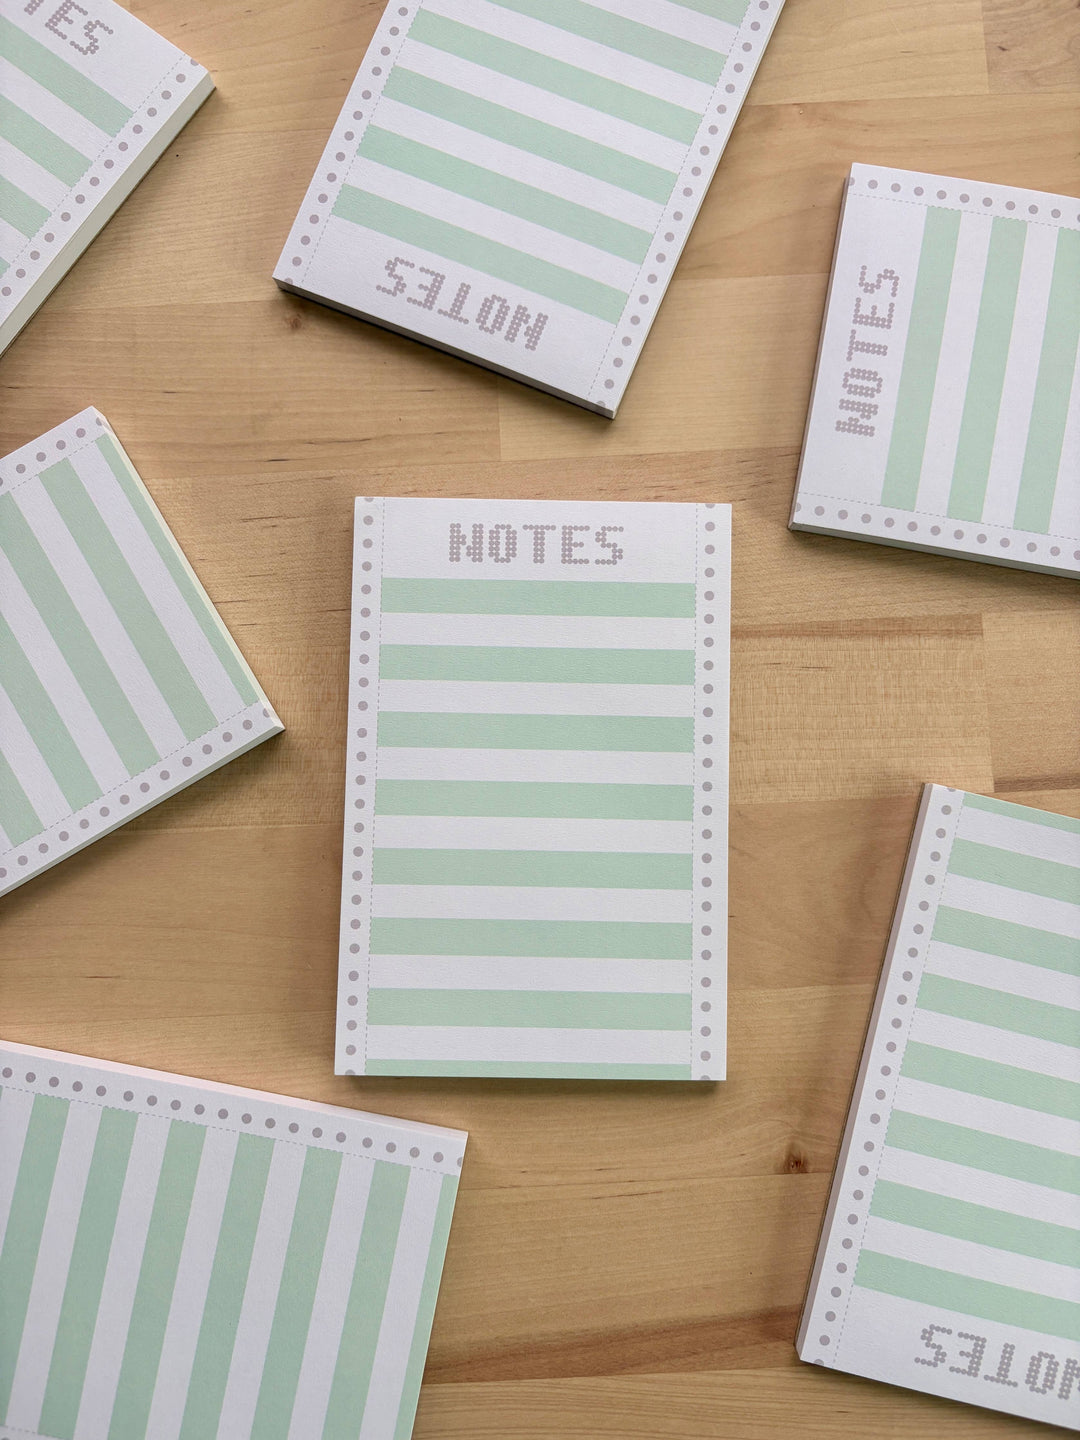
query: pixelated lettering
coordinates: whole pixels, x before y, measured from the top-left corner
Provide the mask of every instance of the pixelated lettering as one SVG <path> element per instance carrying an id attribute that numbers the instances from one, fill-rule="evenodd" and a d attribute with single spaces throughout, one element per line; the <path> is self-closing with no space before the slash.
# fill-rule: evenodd
<path id="1" fill-rule="evenodd" d="M 525 349 L 535 350 L 546 326 L 549 317 L 546 313 L 538 312 L 534 318 L 525 306 L 520 304 L 516 306 L 505 336 L 507 341 L 513 343 L 520 332 L 525 335 Z"/>
<path id="2" fill-rule="evenodd" d="M 413 296 L 407 296 L 407 302 L 426 310 L 432 309 L 436 302 L 440 291 L 445 280 L 445 274 L 426 267 L 419 267 L 419 273 L 433 277 L 427 284 L 419 283 L 417 288 L 423 295 L 424 299 L 418 299 Z"/>
<path id="3" fill-rule="evenodd" d="M 573 536 L 575 532 L 586 532 L 591 528 L 587 525 L 562 525 L 561 530 L 561 560 L 563 564 L 589 564 L 588 557 L 577 557 L 572 553 L 577 549 L 584 549 L 584 542 L 575 540 Z"/>
<path id="4" fill-rule="evenodd" d="M 1059 1369 L 1059 1362 L 1057 1356 L 1051 1352 L 1040 1350 L 1031 1357 L 1027 1369 L 1025 1379 L 1028 1388 L 1032 1393 L 1046 1394 L 1056 1386 Z"/>
<path id="5" fill-rule="evenodd" d="M 850 333 L 850 337 L 846 355 L 846 359 L 849 363 L 856 353 L 864 354 L 883 355 L 888 354 L 888 346 L 883 343 L 859 338 L 857 331 L 853 329 Z"/>
<path id="6" fill-rule="evenodd" d="M 533 532 L 533 563 L 544 563 L 546 557 L 546 532 L 556 531 L 557 526 L 553 524 L 524 524 L 521 529 Z"/>
<path id="7" fill-rule="evenodd" d="M 958 1339 L 972 1341 L 972 1350 L 962 1350 L 958 1351 L 960 1358 L 967 1358 L 969 1362 L 967 1366 L 949 1366 L 951 1373 L 974 1377 L 979 1374 L 980 1369 L 987 1342 L 986 1337 L 966 1332 L 956 1332 Z"/>
<path id="8" fill-rule="evenodd" d="M 462 313 L 465 302 L 471 291 L 471 285 L 463 282 L 459 285 L 453 300 L 448 309 L 442 309 L 436 312 L 440 315 L 467 325 L 469 321 Z"/>
<path id="9" fill-rule="evenodd" d="M 859 287 L 864 293 L 871 294 L 878 292 L 883 283 L 887 280 L 891 282 L 890 293 L 893 299 L 897 296 L 899 285 L 899 278 L 894 270 L 887 268 L 877 273 L 877 277 L 873 284 L 867 283 L 868 267 L 864 265 L 860 268 Z"/>
<path id="10" fill-rule="evenodd" d="M 608 539 L 609 535 L 623 532 L 624 526 L 605 525 L 596 531 L 595 538 L 600 547 L 610 552 L 606 557 L 594 559 L 594 563 L 598 565 L 616 565 L 624 556 L 624 550 L 614 542 Z"/>
<path id="11" fill-rule="evenodd" d="M 384 268 L 386 273 L 394 282 L 393 288 L 382 285 L 375 286 L 378 291 L 394 296 L 401 295 L 407 288 L 407 280 L 397 272 L 397 267 L 402 266 L 409 268 L 415 268 L 414 263 L 402 257 L 396 257 L 386 261 Z"/>
<path id="12" fill-rule="evenodd" d="M 1005 1385 L 1011 1388 L 1017 1388 L 1018 1383 L 1009 1377 L 1015 1354 L 1016 1346 L 1006 1341 L 1003 1345 L 997 1368 L 993 1374 L 984 1374 L 982 1378 L 986 1381 Z"/>
<path id="13" fill-rule="evenodd" d="M 504 297 L 492 294 L 486 297 L 481 304 L 477 317 L 477 325 L 484 333 L 495 334 L 502 330 L 510 313 L 510 307 Z"/>
<path id="14" fill-rule="evenodd" d="M 862 311 L 861 306 L 861 297 L 856 296 L 853 317 L 853 324 L 882 329 L 891 328 L 895 310 L 895 305 L 890 301 L 887 311 L 884 315 L 879 312 L 876 304 L 871 305 L 869 311 Z"/>
<path id="15" fill-rule="evenodd" d="M 946 1350 L 933 1339 L 935 1334 L 952 1335 L 951 1328 L 931 1324 L 922 1330 L 920 1337 L 923 1341 L 926 1348 L 934 1352 L 934 1358 L 930 1359 L 919 1356 L 914 1357 L 916 1363 L 935 1368 L 943 1364 L 948 1358 Z"/>
<path id="16" fill-rule="evenodd" d="M 845 391 L 854 395 L 868 397 L 874 397 L 881 393 L 884 382 L 882 376 L 876 371 L 863 368 L 852 368 L 845 372 L 841 383 Z"/>
<path id="17" fill-rule="evenodd" d="M 451 562 L 459 562 L 464 554 L 475 563 L 481 563 L 484 557 L 484 528 L 482 523 L 474 523 L 471 527 L 471 539 L 467 539 L 463 528 L 459 523 L 453 522 L 450 527 L 449 542 L 449 558 Z"/>
<path id="18" fill-rule="evenodd" d="M 500 523 L 491 527 L 488 536 L 488 552 L 491 559 L 498 563 L 509 563 L 516 557 L 518 549 L 517 530 L 509 523 Z"/>

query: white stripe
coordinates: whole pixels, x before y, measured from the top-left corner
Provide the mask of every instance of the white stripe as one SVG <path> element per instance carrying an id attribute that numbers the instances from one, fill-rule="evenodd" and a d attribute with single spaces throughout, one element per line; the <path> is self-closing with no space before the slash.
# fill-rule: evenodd
<path id="1" fill-rule="evenodd" d="M 1018 1106 L 950 1089 L 902 1076 L 898 1083 L 894 1108 L 936 1120 L 980 1131 L 986 1134 L 1071 1154 L 1080 1153 L 1080 1122 L 1038 1113 L 1037 1132 L 1033 1129 L 1033 1112 Z"/>
<path id="2" fill-rule="evenodd" d="M 488 817 L 399 816 L 381 815 L 375 818 L 373 836 L 376 847 L 399 848 L 458 848 L 467 849 L 603 851 L 608 852 L 690 854 L 694 845 L 692 821 L 607 820 Z"/>
<path id="3" fill-rule="evenodd" d="M 27 483 L 18 488 L 14 498 L 89 629 L 110 668 L 115 675 L 159 755 L 168 756 L 187 742 L 181 729 L 85 559 L 41 483 Z"/>
<path id="4" fill-rule="evenodd" d="M 1080 906 L 1000 885 L 950 874 L 945 877 L 940 903 L 994 919 L 1004 920 L 1049 931 L 1074 938 L 1080 938 Z"/>
<path id="5" fill-rule="evenodd" d="M 638 275 L 639 265 L 534 223 L 357 155 L 347 174 L 348 183 L 363 191 L 384 198 L 496 242 L 627 293 Z"/>
<path id="6" fill-rule="evenodd" d="M 372 989 L 496 990 L 651 994 L 686 994 L 690 987 L 690 961 L 652 960 L 459 956 L 372 956 L 367 963 L 365 979 Z"/>
<path id="7" fill-rule="evenodd" d="M 692 892 L 678 890 L 488 886 L 422 885 L 372 885 L 372 911 L 378 918 L 542 920 L 689 924 L 692 912 Z"/>
<path id="8" fill-rule="evenodd" d="M 998 421 L 983 513 L 984 522 L 1012 527 L 1028 434 L 1048 308 L 1057 230 L 1051 226 L 1028 225 Z"/>
<path id="9" fill-rule="evenodd" d="M 518 615 L 424 614 L 391 612 L 382 615 L 380 639 L 382 644 L 551 647 L 694 651 L 695 620 L 691 618 Z"/>
<path id="10" fill-rule="evenodd" d="M 1079 1052 L 1075 1048 L 962 1019 L 917 1009 L 912 1019 L 910 1039 L 966 1055 L 1031 1071 L 1035 1074 L 1076 1082 Z"/>
<path id="11" fill-rule="evenodd" d="M 236 713 L 244 703 L 107 462 L 97 446 L 87 446 L 73 463 L 81 480 L 204 699 L 218 721 Z"/>
<path id="12" fill-rule="evenodd" d="M 10 263 L 15 261 L 29 244 L 29 239 L 5 220 L 0 219 L 0 258 Z"/>
<path id="13" fill-rule="evenodd" d="M 1070 1267 L 949 1236 L 944 1236 L 872 1216 L 868 1219 L 862 1248 L 964 1276 L 1077 1303 L 1078 1272 Z"/>
<path id="14" fill-rule="evenodd" d="M 17 1073 L 12 1079 L 0 1081 L 0 1145 L 5 1161 L 0 1167 L 0 1237 L 5 1234 L 27 1131 L 33 1106 L 34 1095 L 13 1087 L 18 1085 L 21 1077 Z"/>
<path id="15" fill-rule="evenodd" d="M 69 192 L 69 186 L 20 150 L 0 134 L 0 175 L 18 187 L 21 191 L 46 209 L 51 216 Z"/>
<path id="16" fill-rule="evenodd" d="M 147 1427 L 146 1440 L 176 1440 L 181 1427 L 195 1353 L 238 1139 L 236 1134 L 208 1124 L 184 1238 Z"/>
<path id="17" fill-rule="evenodd" d="M 9 1426 L 35 1432 L 45 1392 L 62 1302 L 101 1112 L 96 1106 L 72 1104 L 68 1111 L 46 1214 L 6 1419 Z"/>
<path id="18" fill-rule="evenodd" d="M 1049 1223 L 1071 1225 L 1080 1229 L 1080 1198 L 1055 1189 L 979 1170 L 952 1162 L 885 1147 L 877 1178 L 924 1189 L 954 1199 L 971 1202 Z"/>
<path id="19" fill-rule="evenodd" d="M 398 66 L 563 130 L 659 167 L 676 176 L 687 150 L 685 145 L 562 97 L 555 97 L 537 88 L 415 41 L 406 40 L 397 61 Z"/>
<path id="20" fill-rule="evenodd" d="M 391 747 L 378 750 L 377 777 L 381 780 L 529 782 L 545 783 L 644 784 L 690 786 L 693 778 L 693 755 L 674 752 L 600 751 L 577 750 L 559 751 L 540 750 Z"/>
<path id="21" fill-rule="evenodd" d="M 1080 488 L 1066 478 L 1080 476 L 1080 352 L 1078 352 L 1065 429 L 1058 479 L 1051 513 L 1050 534 L 1067 537 L 1074 542 L 1080 537 Z"/>
<path id="22" fill-rule="evenodd" d="M 986 216 L 962 213 L 943 331 L 915 509 L 928 514 L 946 515 L 956 456 L 990 240 L 992 221 Z"/>
<path id="23" fill-rule="evenodd" d="M 425 0 L 424 11 L 442 15 L 493 36 L 527 48 L 537 53 L 563 62 L 592 75 L 618 83 L 678 106 L 700 116 L 710 102 L 713 86 L 609 46 L 482 0 Z"/>
<path id="24" fill-rule="evenodd" d="M 1022 962 L 976 952 L 938 941 L 931 941 L 925 972 L 985 987 L 1005 993 L 1077 1010 L 1078 1043 L 1080 1043 L 1080 976 L 1065 974 Z"/>
<path id="25" fill-rule="evenodd" d="M 506 1027 L 459 1027 L 373 1026 L 368 1029 L 368 1060 L 492 1061 L 537 1063 L 660 1064 L 688 1064 L 687 1032 L 680 1031 Z"/>
<path id="26" fill-rule="evenodd" d="M 130 778 L 129 771 L 117 752 L 105 729 L 72 672 L 49 630 L 4 554 L 0 553 L 0 594 L 3 598 L 2 613 L 69 731 L 73 740 L 103 793 Z"/>
<path id="27" fill-rule="evenodd" d="M 690 685 L 622 685 L 573 683 L 410 681 L 382 679 L 379 684 L 379 709 L 384 710 L 445 713 L 548 714 L 689 717 L 694 713 L 694 688 Z"/>
<path id="28" fill-rule="evenodd" d="M 75 1440 L 96 1440 L 107 1434 L 128 1335 L 131 1315 L 170 1124 L 164 1116 L 141 1115 L 138 1119 L 123 1188 L 87 1366 L 88 1383 L 84 1387 L 75 1430 Z"/>
<path id="29" fill-rule="evenodd" d="M 303 1358 L 300 1369 L 288 1440 L 305 1440 L 321 1435 L 335 1372 L 374 1164 L 362 1157 L 347 1154 L 343 1156 Z"/>
<path id="30" fill-rule="evenodd" d="M 394 1433 L 415 1328 L 418 1308 L 432 1241 L 432 1233 L 443 1179 L 440 1175 L 413 1168 L 409 1174 L 399 1231 L 373 1363 L 371 1381 L 364 1409 L 359 1440 L 380 1440 Z"/>
<path id="31" fill-rule="evenodd" d="M 1080 833 L 1074 833 L 965 805 L 962 810 L 956 833 L 957 838 L 1005 849 L 1019 854 L 1080 867 Z"/>
<path id="32" fill-rule="evenodd" d="M 464 160 L 641 229 L 651 237 L 664 209 L 656 202 L 497 140 L 382 96 L 375 121 L 378 127 Z"/>
<path id="33" fill-rule="evenodd" d="M 705 47 L 724 55 L 731 52 L 739 27 L 666 0 L 588 0 L 591 5 L 619 16 L 631 19 L 663 32 Z"/>
<path id="34" fill-rule="evenodd" d="M 254 1416 L 306 1154 L 305 1147 L 290 1143 L 274 1144 L 251 1261 L 217 1433 L 220 1440 L 249 1434 Z"/>
<path id="35" fill-rule="evenodd" d="M 41 823 L 43 831 L 71 814 L 72 810 L 39 750 L 4 688 L 0 684 L 0 736 L 3 742 L 3 753 Z"/>
<path id="36" fill-rule="evenodd" d="M 0 56 L 0 93 L 60 138 L 87 157 L 87 166 L 105 148 L 111 137 L 57 97 L 8 60 Z"/>

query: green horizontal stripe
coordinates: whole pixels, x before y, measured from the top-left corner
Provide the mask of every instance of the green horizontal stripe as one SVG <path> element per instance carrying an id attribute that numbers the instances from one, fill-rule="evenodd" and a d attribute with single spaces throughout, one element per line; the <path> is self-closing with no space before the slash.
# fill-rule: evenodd
<path id="1" fill-rule="evenodd" d="M 488 815 L 508 817 L 549 818 L 690 820 L 693 816 L 693 787 L 674 785 L 627 785 L 583 783 L 414 781 L 378 779 L 376 789 L 376 813 L 442 816 Z"/>
<path id="2" fill-rule="evenodd" d="M 332 211 L 338 217 L 471 268 L 613 324 L 620 318 L 627 298 L 626 292 L 431 216 L 344 184 Z"/>
<path id="3" fill-rule="evenodd" d="M 434 579 L 383 578 L 381 589 L 381 607 L 384 613 L 493 614 L 620 616 L 638 618 L 694 618 L 697 589 L 690 583 L 540 580 Z"/>
<path id="4" fill-rule="evenodd" d="M 1024 855 L 998 847 L 958 838 L 953 844 L 948 866 L 951 873 L 1074 904 L 1080 905 L 1080 867 Z"/>
<path id="5" fill-rule="evenodd" d="M 115 136 L 130 119 L 132 112 L 101 87 L 87 78 L 71 64 L 56 56 L 44 45 L 26 34 L 10 20 L 0 15 L 0 56 L 28 75 L 62 101 L 110 136 Z"/>
<path id="6" fill-rule="evenodd" d="M 693 138 L 700 118 L 695 112 L 513 42 L 421 9 L 418 13 L 409 32 L 410 38 L 593 110 L 629 122 L 688 145 Z M 703 50 L 702 55 L 711 59 L 715 69 L 713 84 L 723 66 L 723 57 Z"/>
<path id="7" fill-rule="evenodd" d="M 1072 1120 L 1080 1120 L 1080 1083 L 1040 1074 L 1019 1067 L 965 1055 L 934 1046 L 912 1041 L 907 1045 L 901 1074 L 913 1079 Z"/>
<path id="8" fill-rule="evenodd" d="M 372 918 L 370 948 L 372 954 L 458 955 L 545 958 L 689 959 L 691 953 L 692 927 L 688 924 L 648 922 L 597 922 L 440 919 L 420 920 Z"/>
<path id="9" fill-rule="evenodd" d="M 1072 975 L 1080 975 L 1080 939 L 1062 935 L 945 906 L 939 906 L 933 932 L 934 940 Z"/>
<path id="10" fill-rule="evenodd" d="M 519 851 L 448 849 L 375 848 L 373 859 L 373 879 L 376 884 L 518 886 L 691 890 L 692 886 L 692 858 L 691 854 L 605 853 L 589 851 Z"/>
<path id="11" fill-rule="evenodd" d="M 723 69 L 725 56 L 714 50 L 579 0 L 492 0 L 500 7 L 525 15 L 606 47 L 647 61 L 660 67 L 710 85 L 715 84 Z M 697 116 L 690 135 L 672 137 L 690 140 L 696 132 Z"/>
<path id="12" fill-rule="evenodd" d="M 922 980 L 918 996 L 918 1008 L 1074 1047 L 1080 1047 L 1080 1014 L 1077 1010 L 949 978 L 927 973 Z"/>
<path id="13" fill-rule="evenodd" d="M 425 1076 L 493 1078 L 627 1080 L 691 1080 L 690 1065 L 649 1065 L 515 1061 L 395 1060 L 367 1059 L 364 1074 L 386 1076 Z"/>
<path id="14" fill-rule="evenodd" d="M 0 132 L 6 140 L 37 164 L 68 185 L 74 185 L 89 167 L 90 160 L 69 144 L 5 97 L 0 94 Z"/>
<path id="15" fill-rule="evenodd" d="M 1080 1304 L 1048 1297 L 865 1250 L 860 1254 L 855 1280 L 861 1287 L 969 1315 L 1075 1341 L 1080 1341 Z"/>
<path id="16" fill-rule="evenodd" d="M 1010 1178 L 1038 1184 L 1080 1196 L 1080 1156 L 1057 1151 L 894 1109 L 889 1121 L 887 1140 L 889 1146 Z"/>
<path id="17" fill-rule="evenodd" d="M 0 826 L 11 845 L 18 845 L 41 831 L 43 826 L 4 754 L 0 749 Z"/>
<path id="18" fill-rule="evenodd" d="M 495 990 L 405 989 L 371 989 L 368 996 L 368 1024 L 374 1026 L 495 1027 L 536 1028 L 688 1031 L 691 1023 L 691 1000 L 689 995 L 665 994 Z"/>
<path id="19" fill-rule="evenodd" d="M 420 75 L 398 65 L 393 68 L 383 89 L 386 97 L 595 178 L 663 205 L 668 201 L 677 178 L 676 173 L 625 154 L 617 148 L 606 146 Z"/>
<path id="20" fill-rule="evenodd" d="M 614 255 L 641 264 L 651 243 L 651 233 L 576 203 L 372 125 L 366 130 L 358 153 L 372 161 L 534 223 Z M 418 20 L 429 12 L 420 11 Z"/>
<path id="21" fill-rule="evenodd" d="M 48 209 L 29 196 L 5 177 L 0 176 L 0 218 L 27 237 L 34 236 L 49 217 Z"/>
<path id="22" fill-rule="evenodd" d="M 682 8 L 711 17 L 736 26 L 740 25 L 747 11 L 749 0 L 671 0 Z"/>
<path id="23" fill-rule="evenodd" d="M 1080 1230 L 946 1197 L 879 1178 L 874 1188 L 871 1211 L 874 1216 L 928 1231 L 1080 1269 Z"/>
<path id="24" fill-rule="evenodd" d="M 1010 819 L 1061 830 L 1074 834 L 1080 834 L 1080 820 L 980 795 L 964 794 L 963 809 L 975 809 L 1002 815 Z"/>
<path id="25" fill-rule="evenodd" d="M 378 718 L 378 744 L 383 747 L 409 747 L 619 751 L 692 753 L 694 721 L 688 718 L 615 716 L 455 714 L 439 712 L 382 712 Z"/>
<path id="26" fill-rule="evenodd" d="M 383 680 L 480 681 L 542 683 L 641 684 L 692 685 L 694 680 L 695 657 L 693 650 L 619 649 L 468 645 L 383 645 L 380 651 L 380 675 Z"/>

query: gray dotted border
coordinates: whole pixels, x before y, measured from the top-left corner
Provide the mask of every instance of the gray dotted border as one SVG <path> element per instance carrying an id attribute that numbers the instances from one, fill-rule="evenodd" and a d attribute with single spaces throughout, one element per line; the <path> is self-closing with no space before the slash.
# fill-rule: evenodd
<path id="1" fill-rule="evenodd" d="M 854 1120 L 827 1243 L 826 1255 L 808 1335 L 808 1360 L 821 1365 L 836 1366 L 852 1298 L 855 1264 L 862 1247 L 885 1142 L 885 1127 L 892 1108 L 917 997 L 963 803 L 963 791 L 934 785 L 924 814 L 920 839 L 910 865 L 910 880 L 904 905 L 893 924 L 888 972 L 881 981 L 880 1007 L 870 1044 L 870 1055 Z"/>
<path id="2" fill-rule="evenodd" d="M 714 504 L 696 505 L 695 663 L 694 710 L 693 919 L 690 975 L 692 1012 L 691 1033 L 691 1078 L 708 1082 L 718 1042 L 722 1059 L 726 1041 L 726 998 L 723 988 L 723 970 L 719 978 L 712 967 L 716 950 L 723 956 L 726 932 L 726 896 L 712 892 L 727 841 L 726 803 L 717 815 L 714 800 L 718 774 L 720 795 L 725 797 L 724 777 L 727 691 L 725 685 L 715 686 L 715 649 L 726 644 L 724 629 L 724 593 L 727 583 L 725 551 L 716 554 Z M 718 756 L 709 750 L 718 740 L 722 750 Z M 714 1038 L 714 1024 L 720 1024 L 719 1038 Z M 718 978 L 721 984 L 718 994 L 713 994 Z"/>
<path id="3" fill-rule="evenodd" d="M 364 1074 L 367 1060 L 367 1003 L 370 986 L 370 943 L 374 810 L 376 781 L 379 662 L 381 639 L 381 585 L 385 508 L 381 499 L 369 496 L 356 500 L 350 646 L 350 663 L 338 1001 L 338 1074 Z"/>
<path id="4" fill-rule="evenodd" d="M 1028 223 L 1067 229 L 1080 229 L 1080 202 L 1074 197 L 995 184 L 937 176 L 920 172 L 908 172 L 874 167 L 877 173 L 865 176 L 861 185 L 854 174 L 848 175 L 847 188 L 868 198 L 918 205 L 922 207 L 955 209 L 967 213 L 1019 219 Z"/>
<path id="5" fill-rule="evenodd" d="M 115 435 L 104 416 L 92 406 L 87 408 L 30 442 L 0 459 L 0 492 L 13 492 L 22 484 L 36 480 L 43 469 L 65 458 L 69 460 L 97 442 L 102 431 Z"/>

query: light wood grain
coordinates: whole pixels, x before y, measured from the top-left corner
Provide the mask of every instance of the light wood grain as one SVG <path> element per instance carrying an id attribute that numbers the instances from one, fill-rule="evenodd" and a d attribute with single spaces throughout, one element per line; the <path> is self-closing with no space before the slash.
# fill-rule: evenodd
<path id="1" fill-rule="evenodd" d="M 109 415 L 288 726 L 287 732 L 13 894 L 0 917 L 0 1010 L 8 1037 L 469 1128 L 472 1134 L 416 1430 L 418 1440 L 761 1440 L 878 1436 L 888 1440 L 1047 1435 L 1047 1428 L 800 1366 L 792 1340 L 921 782 L 933 778 L 1080 815 L 1080 628 L 1075 585 L 1064 580 L 786 531 L 843 173 L 854 158 L 1080 194 L 1080 13 L 1072 0 L 790 0 L 616 422 L 606 422 L 478 369 L 276 291 L 268 274 L 381 7 L 370 0 L 142 1 L 133 8 L 211 67 L 220 88 L 0 362 L 0 448 L 21 444 L 89 402 Z M 721 1087 L 351 1079 L 330 1075 L 347 657 L 350 498 L 357 493 L 731 500 L 735 506 L 731 864 L 731 1079 Z"/>

